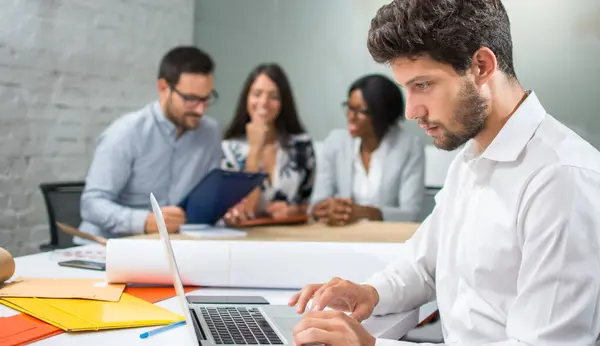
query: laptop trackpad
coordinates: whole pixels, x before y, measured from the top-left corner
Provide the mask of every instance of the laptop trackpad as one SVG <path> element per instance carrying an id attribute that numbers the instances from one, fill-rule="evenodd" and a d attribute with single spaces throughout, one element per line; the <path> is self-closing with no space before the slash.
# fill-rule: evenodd
<path id="1" fill-rule="evenodd" d="M 292 331 L 299 322 L 300 320 L 299 318 L 289 317 L 273 317 L 273 320 L 277 326 L 282 332 L 285 331 Z"/>

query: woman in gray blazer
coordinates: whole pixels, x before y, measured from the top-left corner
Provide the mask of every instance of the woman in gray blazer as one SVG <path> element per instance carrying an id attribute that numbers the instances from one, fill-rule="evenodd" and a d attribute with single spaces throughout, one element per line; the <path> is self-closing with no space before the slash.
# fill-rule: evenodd
<path id="1" fill-rule="evenodd" d="M 391 221 L 417 221 L 424 197 L 424 146 L 418 137 L 403 129 L 400 125 L 404 112 L 404 102 L 401 92 L 394 82 L 382 75 L 367 75 L 354 82 L 348 90 L 349 100 L 343 103 L 348 123 L 346 130 L 333 130 L 325 140 L 322 154 L 317 164 L 317 175 L 311 199 L 311 213 L 315 220 L 333 225 L 343 225 L 363 219 Z"/>

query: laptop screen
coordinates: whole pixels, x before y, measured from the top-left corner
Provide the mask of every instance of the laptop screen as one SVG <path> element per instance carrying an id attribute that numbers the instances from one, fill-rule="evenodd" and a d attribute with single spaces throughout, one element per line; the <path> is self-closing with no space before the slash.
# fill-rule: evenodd
<path id="1" fill-rule="evenodd" d="M 173 283 L 181 309 L 185 317 L 186 325 L 185 327 L 189 333 L 193 344 L 198 345 L 198 340 L 193 325 L 192 319 L 185 295 L 184 290 L 177 265 L 174 253 L 167 230 L 164 218 L 162 214 L 161 209 L 154 195 L 151 192 L 150 196 L 152 208 L 156 221 L 160 237 L 160 240 L 164 246 L 170 270 L 173 276 Z"/>

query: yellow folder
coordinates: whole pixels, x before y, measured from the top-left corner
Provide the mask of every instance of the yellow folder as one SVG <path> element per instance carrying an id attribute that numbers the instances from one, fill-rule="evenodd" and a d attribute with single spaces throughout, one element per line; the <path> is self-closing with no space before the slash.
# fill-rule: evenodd
<path id="1" fill-rule="evenodd" d="M 184 320 L 183 316 L 170 311 L 123 292 L 120 301 L 116 302 L 78 299 L 44 298 L 1 298 L 0 303 L 49 323 L 68 332 L 89 331 L 124 328 L 162 325 Z"/>

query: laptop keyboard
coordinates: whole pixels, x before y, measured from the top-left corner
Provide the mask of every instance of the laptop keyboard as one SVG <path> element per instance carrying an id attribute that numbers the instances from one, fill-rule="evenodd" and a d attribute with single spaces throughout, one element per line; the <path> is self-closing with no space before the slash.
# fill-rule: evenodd
<path id="1" fill-rule="evenodd" d="M 203 317 L 209 328 L 213 338 L 217 344 L 223 344 L 244 345 L 248 344 L 261 345 L 282 345 L 283 343 L 277 335 L 269 323 L 257 308 L 239 307 L 199 307 Z"/>

